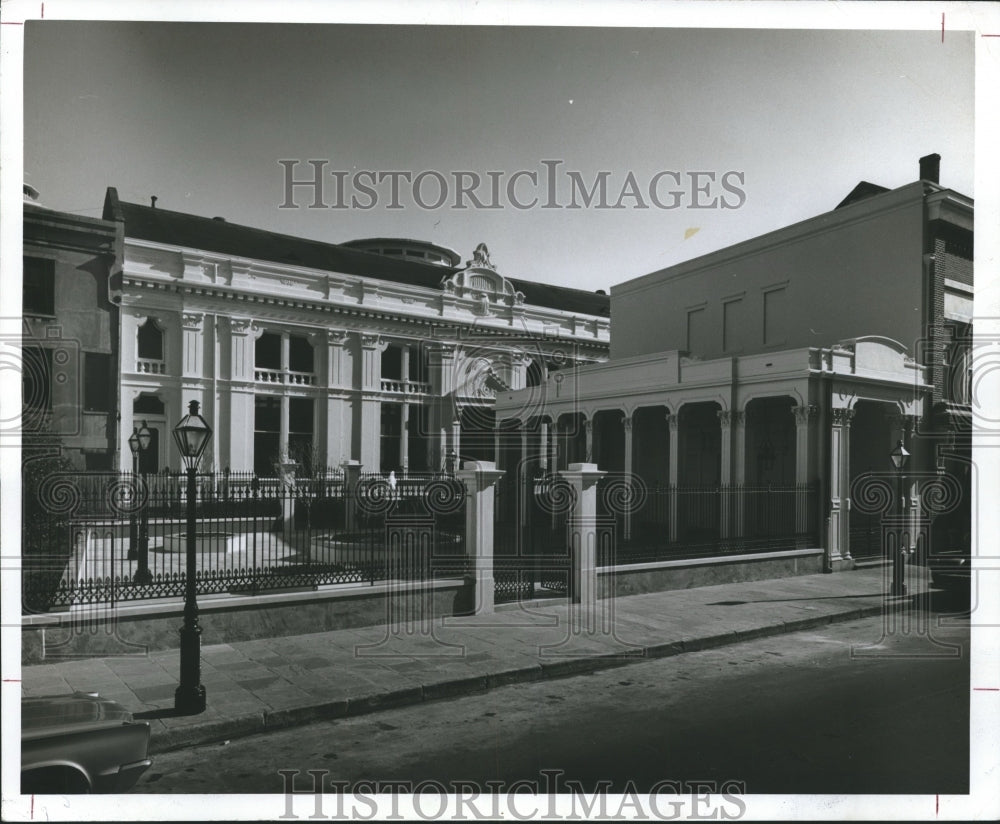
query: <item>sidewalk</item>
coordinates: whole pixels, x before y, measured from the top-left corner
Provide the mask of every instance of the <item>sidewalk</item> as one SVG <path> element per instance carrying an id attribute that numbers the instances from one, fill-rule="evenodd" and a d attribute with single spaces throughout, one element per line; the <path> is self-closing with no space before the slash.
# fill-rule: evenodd
<path id="1" fill-rule="evenodd" d="M 202 681 L 207 691 L 207 710 L 196 716 L 173 716 L 173 697 L 179 673 L 179 654 L 176 649 L 139 656 L 81 660 L 23 667 L 22 694 L 29 696 L 92 690 L 116 700 L 152 725 L 152 753 L 325 719 L 353 715 L 389 707 L 487 690 L 505 684 L 559 677 L 880 614 L 886 605 L 905 604 L 926 588 L 925 569 L 907 566 L 909 597 L 886 598 L 889 569 L 880 567 L 837 574 L 803 576 L 653 593 L 600 601 L 592 613 L 572 608 L 563 601 L 550 604 L 513 605 L 489 616 L 444 618 L 426 625 L 378 626 L 202 647 Z"/>

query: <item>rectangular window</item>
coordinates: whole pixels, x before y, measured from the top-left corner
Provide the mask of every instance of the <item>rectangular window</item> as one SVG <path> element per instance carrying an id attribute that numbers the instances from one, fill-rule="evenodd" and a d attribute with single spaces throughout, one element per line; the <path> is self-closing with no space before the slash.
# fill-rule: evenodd
<path id="1" fill-rule="evenodd" d="M 740 351 L 743 346 L 742 333 L 743 311 L 743 299 L 733 299 L 723 303 L 723 351 Z"/>
<path id="2" fill-rule="evenodd" d="M 272 476 L 276 474 L 276 464 L 279 459 L 280 446 L 279 442 L 280 432 L 281 398 L 258 395 L 255 399 L 254 434 L 254 471 L 257 475 Z"/>
<path id="3" fill-rule="evenodd" d="M 687 351 L 693 354 L 704 353 L 708 348 L 709 344 L 707 332 L 706 310 L 704 306 L 687 311 Z"/>
<path id="4" fill-rule="evenodd" d="M 314 350 L 308 339 L 304 337 L 292 335 L 289 339 L 289 369 L 296 372 L 311 373 L 314 371 Z"/>
<path id="5" fill-rule="evenodd" d="M 787 304 L 786 288 L 782 287 L 773 289 L 764 293 L 763 345 L 774 345 L 784 343 L 785 339 Z"/>
<path id="6" fill-rule="evenodd" d="M 54 299 L 54 261 L 50 259 L 37 258 L 24 256 L 23 261 L 23 290 L 22 301 L 24 314 L 52 316 L 55 314 Z"/>
<path id="7" fill-rule="evenodd" d="M 111 408 L 110 394 L 111 390 L 111 358 L 110 354 L 86 352 L 84 356 L 84 372 L 85 376 L 84 391 L 84 411 L 108 413 Z"/>

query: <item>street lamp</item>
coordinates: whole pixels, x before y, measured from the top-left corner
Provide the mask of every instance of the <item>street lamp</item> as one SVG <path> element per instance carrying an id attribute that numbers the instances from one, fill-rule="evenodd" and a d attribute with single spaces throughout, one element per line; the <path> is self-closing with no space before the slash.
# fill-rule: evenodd
<path id="1" fill-rule="evenodd" d="M 131 491 L 134 500 L 138 495 L 138 469 L 139 453 L 141 448 L 137 428 L 133 426 L 133 432 L 128 439 L 128 443 L 132 456 L 132 468 Z M 136 513 L 133 505 L 130 515 L 128 560 L 137 560 L 137 528 Z"/>
<path id="2" fill-rule="evenodd" d="M 899 521 L 894 552 L 891 591 L 891 595 L 906 595 L 907 589 L 904 579 L 905 570 L 904 565 L 905 561 L 904 550 L 902 545 L 905 532 L 903 520 L 905 513 L 905 504 L 902 491 L 902 472 L 910 453 L 904 448 L 902 440 L 898 440 L 897 444 L 890 454 L 891 460 L 896 471 L 896 496 L 899 508 Z"/>
<path id="3" fill-rule="evenodd" d="M 140 516 L 138 551 L 138 565 L 134 580 L 138 584 L 152 584 L 153 577 L 148 564 L 148 550 L 149 546 L 148 529 L 148 510 L 150 501 L 144 472 L 142 478 L 142 484 L 146 494 Z M 139 429 L 132 435 L 138 439 L 139 453 L 146 452 L 150 447 L 152 440 L 152 433 L 144 419 Z"/>
<path id="4" fill-rule="evenodd" d="M 199 413 L 199 401 L 190 401 L 189 412 L 174 428 L 173 435 L 187 472 L 186 576 L 185 581 L 184 623 L 180 633 L 180 683 L 175 692 L 175 709 L 182 714 L 196 714 L 204 711 L 206 704 L 206 691 L 200 680 L 200 629 L 196 593 L 196 472 L 201 457 L 211 437 L 211 429 Z"/>

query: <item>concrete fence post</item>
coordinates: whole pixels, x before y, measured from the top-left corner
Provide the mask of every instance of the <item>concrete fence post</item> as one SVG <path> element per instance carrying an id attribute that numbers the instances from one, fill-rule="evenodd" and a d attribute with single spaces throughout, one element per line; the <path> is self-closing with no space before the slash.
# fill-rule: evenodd
<path id="1" fill-rule="evenodd" d="M 466 511 L 466 552 L 470 562 L 475 583 L 474 614 L 491 614 L 494 610 L 494 512 L 496 483 L 505 473 L 496 469 L 496 462 L 476 461 L 467 461 L 455 475 L 465 486 L 467 498 Z"/>
<path id="2" fill-rule="evenodd" d="M 594 604 L 597 599 L 597 583 L 596 576 L 598 535 L 597 512 L 597 481 L 607 473 L 598 469 L 594 463 L 574 463 L 559 473 L 574 489 L 574 504 L 567 523 L 571 558 L 571 603 Z"/>
<path id="3" fill-rule="evenodd" d="M 345 522 L 345 529 L 349 532 L 355 531 L 357 524 L 357 500 L 362 464 L 356 460 L 349 460 L 341 464 L 344 476 Z"/>

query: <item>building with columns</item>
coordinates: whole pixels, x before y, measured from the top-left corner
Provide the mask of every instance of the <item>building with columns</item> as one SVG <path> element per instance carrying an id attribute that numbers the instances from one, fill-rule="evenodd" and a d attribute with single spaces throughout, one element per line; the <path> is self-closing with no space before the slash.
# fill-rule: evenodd
<path id="1" fill-rule="evenodd" d="M 613 287 L 610 306 L 614 331 L 610 360 L 553 374 L 539 386 L 497 394 L 496 416 L 500 426 L 517 433 L 503 457 L 511 467 L 519 460 L 531 471 L 561 469 L 574 462 L 590 462 L 646 486 L 672 490 L 671 508 L 684 489 L 729 496 L 736 506 L 716 506 L 709 529 L 719 541 L 747 536 L 755 509 L 739 501 L 743 489 L 795 488 L 795 534 L 807 534 L 825 550 L 826 568 L 836 570 L 882 552 L 880 523 L 899 497 L 906 500 L 912 546 L 922 550 L 967 547 L 970 533 L 969 351 L 971 346 L 973 211 L 972 199 L 938 184 L 939 156 L 921 158 L 919 181 L 891 190 L 864 182 L 827 213 Z M 905 476 L 894 478 L 889 453 L 900 439 L 911 453 Z M 684 520 L 670 516 L 664 542 L 684 541 Z M 645 517 L 638 507 L 629 520 Z"/>
<path id="2" fill-rule="evenodd" d="M 374 238 L 339 245 L 307 240 L 160 208 L 123 202 L 112 187 L 106 195 L 103 217 L 121 228 L 123 266 L 112 282 L 113 298 L 120 307 L 120 466 L 129 465 L 128 435 L 141 420 L 153 431 L 153 446 L 140 456 L 142 472 L 181 466 L 169 431 L 195 399 L 215 433 L 201 468 L 274 474 L 277 462 L 291 459 L 305 471 L 320 471 L 358 460 L 366 471 L 436 472 L 452 461 L 494 458 L 497 437 L 492 406 L 496 393 L 540 384 L 550 372 L 606 359 L 609 346 L 608 296 L 504 277 L 482 243 L 465 263 L 450 249 L 419 240 Z"/>

